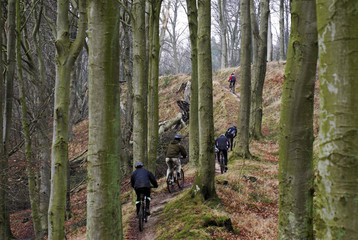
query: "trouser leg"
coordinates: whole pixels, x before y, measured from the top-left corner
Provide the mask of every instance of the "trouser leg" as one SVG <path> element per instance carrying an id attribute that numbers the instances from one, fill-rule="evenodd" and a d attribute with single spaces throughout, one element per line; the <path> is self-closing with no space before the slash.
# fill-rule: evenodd
<path id="1" fill-rule="evenodd" d="M 181 162 L 180 158 L 174 158 L 176 159 L 172 159 L 174 160 L 176 165 L 177 165 L 178 175 L 181 173 Z"/>
<path id="2" fill-rule="evenodd" d="M 173 163 L 173 159 L 171 158 L 166 158 L 166 163 L 168 167 L 167 172 L 166 178 L 168 178 L 170 172 L 173 172 L 173 168 L 174 164 Z"/>
<path id="3" fill-rule="evenodd" d="M 225 150 L 223 150 L 224 160 L 225 166 L 227 166 L 227 160 L 228 162 L 227 157 L 227 151 Z"/>

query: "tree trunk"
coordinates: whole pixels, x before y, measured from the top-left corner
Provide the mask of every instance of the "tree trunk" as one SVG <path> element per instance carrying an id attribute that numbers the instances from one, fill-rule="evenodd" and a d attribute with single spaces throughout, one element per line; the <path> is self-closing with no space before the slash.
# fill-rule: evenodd
<path id="1" fill-rule="evenodd" d="M 195 165 L 199 164 L 198 163 L 199 151 L 199 135 L 198 112 L 198 51 L 197 47 L 198 27 L 198 16 L 197 9 L 196 0 L 186 0 L 187 4 L 187 9 L 189 28 L 190 33 L 191 53 L 191 65 L 192 69 L 191 78 L 191 93 L 190 97 L 189 130 L 189 154 L 190 162 Z"/>
<path id="2" fill-rule="evenodd" d="M 15 57 L 16 53 L 15 51 L 16 49 L 15 45 L 16 43 L 15 28 L 16 6 L 16 0 L 8 0 L 7 37 L 7 70 L 5 92 L 4 118 L 3 129 L 3 133 L 2 137 L 4 136 L 3 140 L 2 140 L 4 144 L 3 153 L 1 161 L 1 167 L 2 173 L 1 178 L 1 184 L 6 188 L 1 190 L 0 225 L 0 237 L 4 236 L 4 239 L 9 239 L 13 237 L 11 232 L 10 225 L 10 219 L 9 215 L 7 190 L 8 186 L 8 156 L 10 136 L 11 127 L 12 123 L 13 93 L 13 84 L 16 65 Z"/>
<path id="3" fill-rule="evenodd" d="M 51 161 L 51 189 L 49 209 L 49 239 L 64 239 L 64 224 L 66 201 L 66 185 L 67 173 L 68 151 L 68 123 L 69 119 L 68 115 L 70 96 L 70 85 L 71 71 L 75 61 L 81 50 L 84 44 L 86 25 L 87 25 L 85 7 L 85 0 L 80 0 L 80 11 L 79 28 L 76 40 L 71 44 L 69 37 L 69 22 L 68 18 L 69 4 L 69 0 L 59 0 L 57 3 L 57 20 L 56 59 L 56 80 L 54 110 L 53 135 Z"/>
<path id="4" fill-rule="evenodd" d="M 251 138 L 255 139 L 259 139 L 263 136 L 261 132 L 263 105 L 262 107 L 263 97 L 263 89 L 265 78 L 266 71 L 267 37 L 268 21 L 268 17 L 270 13 L 269 8 L 269 0 L 261 0 L 260 5 L 261 5 L 260 10 L 261 10 L 260 31 L 258 41 L 258 47 L 256 56 L 257 58 L 253 65 L 253 86 L 251 100 L 250 130 L 250 134 Z"/>
<path id="5" fill-rule="evenodd" d="M 121 218 L 120 177 L 120 120 L 119 116 L 120 110 L 119 91 L 120 93 L 119 78 L 119 7 L 116 0 L 91 0 L 89 6 L 89 54 L 89 142 L 87 188 L 87 239 L 122 239 L 123 235 Z"/>
<path id="6" fill-rule="evenodd" d="M 123 55 L 122 60 L 124 68 L 125 81 L 127 84 L 127 90 L 125 110 L 125 116 L 121 118 L 125 119 L 124 120 L 122 130 L 122 142 L 123 146 L 122 149 L 122 153 L 124 158 L 122 163 L 123 171 L 129 173 L 132 168 L 129 168 L 131 162 L 130 149 L 131 149 L 130 142 L 132 136 L 133 130 L 133 78 L 132 74 L 131 53 L 131 45 L 130 32 L 129 28 L 126 23 L 122 24 L 123 28 L 123 50 Z"/>
<path id="7" fill-rule="evenodd" d="M 155 173 L 157 156 L 158 144 L 158 133 L 159 113 L 158 104 L 159 106 L 158 97 L 158 91 L 159 69 L 159 51 L 160 47 L 159 42 L 159 21 L 160 11 L 162 0 L 156 0 L 151 3 L 150 8 L 150 14 L 149 19 L 150 23 L 149 28 L 149 38 L 150 42 L 149 47 L 149 76 L 148 95 L 148 134 L 147 138 L 148 148 L 148 169 Z"/>
<path id="8" fill-rule="evenodd" d="M 279 191 L 280 195 L 279 202 L 279 239 L 313 239 L 313 218 L 312 214 L 313 196 L 313 119 L 314 89 L 316 73 L 317 55 L 317 38 L 315 0 L 307 1 L 303 2 L 298 0 L 292 1 L 292 28 L 288 51 L 281 108 L 280 125 L 281 133 L 279 143 L 280 147 L 279 152 L 279 175 L 280 187 Z"/>
<path id="9" fill-rule="evenodd" d="M 214 182 L 215 176 L 214 141 L 213 107 L 212 65 L 211 54 L 211 5 L 210 1 L 198 1 L 198 62 L 198 66 L 199 108 L 199 124 L 200 128 L 199 135 L 199 161 L 195 181 L 192 190 L 192 195 L 199 195 L 204 200 L 216 197 L 215 186 Z"/>
<path id="10" fill-rule="evenodd" d="M 285 34 L 284 15 L 284 0 L 280 0 L 280 7 L 279 5 L 280 11 L 279 23 L 280 31 L 279 39 L 280 49 L 280 61 L 284 61 L 286 59 L 285 54 L 285 43 L 284 45 L 285 39 Z"/>
<path id="11" fill-rule="evenodd" d="M 133 112 L 133 167 L 135 163 L 140 161 L 146 163 L 145 153 L 146 151 L 146 114 L 145 110 L 146 98 L 145 92 L 146 82 L 146 57 L 145 12 L 145 0 L 133 0 L 132 11 L 133 16 L 132 20 L 133 42 L 133 87 L 134 91 Z"/>
<path id="12" fill-rule="evenodd" d="M 24 134 L 25 144 L 25 156 L 27 164 L 27 168 L 28 184 L 32 217 L 35 239 L 43 239 L 41 224 L 39 213 L 39 209 L 38 202 L 39 198 L 38 191 L 36 185 L 35 163 L 32 154 L 31 137 L 29 127 L 29 122 L 27 114 L 27 105 L 26 100 L 25 85 L 23 77 L 22 67 L 21 52 L 21 19 L 20 0 L 16 0 L 16 21 L 17 39 L 16 49 L 17 69 L 17 75 L 19 82 L 19 97 L 21 106 L 22 120 L 22 126 Z"/>
<path id="13" fill-rule="evenodd" d="M 48 135 L 48 121 L 47 116 L 49 116 L 49 110 L 47 107 L 45 111 L 39 118 L 37 124 L 37 131 L 35 139 L 37 140 L 38 150 L 38 157 L 40 164 L 40 175 L 39 198 L 39 213 L 41 224 L 42 231 L 44 235 L 47 235 L 48 229 L 48 209 L 49 205 L 50 185 L 50 161 L 51 157 L 50 148 L 51 144 Z M 38 76 L 32 76 L 39 79 L 39 85 L 36 90 L 37 98 L 37 107 L 39 108 L 43 107 L 44 102 L 46 102 L 46 97 L 44 93 L 47 85 L 46 78 L 46 72 L 42 49 L 40 41 L 39 32 L 42 14 L 43 5 L 41 4 L 39 14 L 35 11 L 33 11 L 33 16 L 36 21 L 32 35 L 37 59 L 38 69 Z M 35 0 L 32 0 L 32 4 L 35 4 Z"/>
<path id="14" fill-rule="evenodd" d="M 338 1 L 333 5 L 328 1 L 317 0 L 317 27 L 318 31 L 320 78 L 320 101 L 319 154 L 317 184 L 317 214 L 316 239 L 357 239 L 358 235 L 358 157 L 358 94 L 358 71 L 357 67 L 358 55 L 358 30 L 356 24 L 358 20 L 356 1 Z"/>
<path id="15" fill-rule="evenodd" d="M 226 68 L 228 63 L 227 60 L 227 32 L 226 27 L 227 29 L 226 16 L 226 0 L 218 0 L 219 14 L 220 18 L 219 23 L 220 21 L 220 29 L 221 49 L 221 69 Z"/>
<path id="16" fill-rule="evenodd" d="M 241 8 L 241 36 L 242 40 L 241 45 L 240 79 L 241 83 L 240 96 L 240 102 L 238 132 L 239 137 L 235 146 L 233 150 L 235 155 L 247 158 L 251 157 L 249 150 L 249 132 L 250 110 L 251 84 L 251 66 L 250 62 L 251 36 L 250 11 L 250 5 L 249 0 L 243 0 L 240 2 Z"/>
<path id="17" fill-rule="evenodd" d="M 268 33 L 267 40 L 267 61 L 269 61 L 269 62 L 273 60 L 273 51 L 272 34 L 271 17 L 269 13 L 268 20 L 268 28 L 267 35 Z"/>

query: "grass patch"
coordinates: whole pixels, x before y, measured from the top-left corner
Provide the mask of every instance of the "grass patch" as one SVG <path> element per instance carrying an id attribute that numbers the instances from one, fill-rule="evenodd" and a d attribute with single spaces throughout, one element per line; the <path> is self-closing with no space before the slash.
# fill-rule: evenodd
<path id="1" fill-rule="evenodd" d="M 226 239 L 235 236 L 238 232 L 234 230 L 231 220 L 223 210 L 221 202 L 217 199 L 203 202 L 199 197 L 192 198 L 188 191 L 180 197 L 166 205 L 161 221 L 163 224 L 157 227 L 158 240 L 171 239 Z"/>

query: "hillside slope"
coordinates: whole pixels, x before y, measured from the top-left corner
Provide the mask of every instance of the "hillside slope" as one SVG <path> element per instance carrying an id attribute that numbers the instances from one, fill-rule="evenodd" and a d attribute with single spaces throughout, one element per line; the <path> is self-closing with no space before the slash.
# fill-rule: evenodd
<path id="1" fill-rule="evenodd" d="M 157 206 L 160 210 L 156 216 L 148 220 L 156 223 L 149 226 L 151 236 L 160 239 L 275 239 L 277 235 L 278 193 L 278 150 L 277 137 L 279 121 L 279 114 L 283 80 L 284 64 L 269 63 L 264 88 L 263 133 L 266 137 L 263 141 L 251 141 L 250 150 L 259 160 L 246 160 L 229 158 L 229 172 L 216 177 L 216 188 L 218 199 L 203 203 L 200 199 L 190 198 L 188 192 L 195 176 L 195 170 L 188 165 L 184 167 L 187 189 L 175 195 L 171 195 L 167 192 L 164 179 L 159 179 L 160 187 L 154 190 L 153 197 L 158 204 Z M 225 132 L 228 127 L 237 124 L 240 96 L 240 78 L 236 88 L 236 94 L 230 93 L 227 80 L 232 71 L 239 77 L 239 68 L 230 68 L 213 73 L 214 118 L 215 136 Z M 72 183 L 73 189 L 71 198 L 73 214 L 71 219 L 66 222 L 66 234 L 68 239 L 85 239 L 86 223 L 86 200 L 85 169 L 86 165 L 83 161 L 73 172 Z M 181 85 L 191 79 L 189 75 L 163 76 L 159 82 L 160 121 L 168 120 L 176 115 L 179 109 L 175 101 L 183 99 L 183 92 L 177 93 Z M 125 239 L 135 239 L 144 238 L 146 233 L 138 235 L 136 222 L 134 218 L 134 205 L 131 200 L 133 194 L 129 186 L 129 179 L 125 178 L 122 182 L 123 222 Z M 69 155 L 72 160 L 87 149 L 88 133 L 88 121 L 83 121 L 73 128 L 75 137 L 69 148 Z M 17 238 L 31 238 L 31 219 L 28 211 L 12 215 L 13 230 Z M 188 129 L 184 128 L 181 132 L 185 137 L 188 133 Z M 27 217 L 30 221 L 21 222 Z"/>

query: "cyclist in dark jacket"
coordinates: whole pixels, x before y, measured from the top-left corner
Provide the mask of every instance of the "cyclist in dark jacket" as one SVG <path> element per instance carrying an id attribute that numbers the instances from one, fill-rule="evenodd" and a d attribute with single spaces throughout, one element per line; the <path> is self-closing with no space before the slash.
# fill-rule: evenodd
<path id="1" fill-rule="evenodd" d="M 222 151 L 224 158 L 225 169 L 227 170 L 227 151 L 229 146 L 229 142 L 227 138 L 222 134 L 222 135 L 215 140 L 215 146 L 218 148 L 219 152 L 217 153 L 218 159 L 218 161 L 220 161 L 220 157 Z"/>
<path id="2" fill-rule="evenodd" d="M 181 164 L 180 157 L 181 156 L 186 159 L 187 153 L 185 149 L 180 143 L 182 136 L 177 134 L 178 135 L 175 135 L 174 139 L 168 146 L 166 154 L 166 163 L 168 167 L 167 172 L 167 178 L 170 172 L 172 172 L 174 167 L 174 162 L 177 166 L 177 169 L 178 177 L 180 177 L 181 168 Z"/>
<path id="3" fill-rule="evenodd" d="M 230 150 L 232 151 L 233 144 L 233 140 L 236 136 L 237 134 L 237 130 L 236 126 L 232 126 L 234 127 L 231 127 L 226 131 L 225 136 L 228 138 L 230 146 Z"/>
<path id="4" fill-rule="evenodd" d="M 158 188 L 158 184 L 152 172 L 144 168 L 143 167 L 143 163 L 138 161 L 135 165 L 136 170 L 132 173 L 131 178 L 131 185 L 134 189 L 136 193 L 137 197 L 136 205 L 137 213 L 138 215 L 140 204 L 140 194 L 143 193 L 146 197 L 146 211 L 147 215 L 150 215 L 150 202 L 151 184 L 154 188 Z"/>

